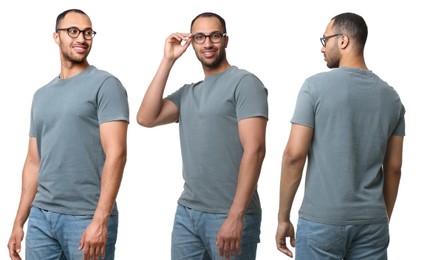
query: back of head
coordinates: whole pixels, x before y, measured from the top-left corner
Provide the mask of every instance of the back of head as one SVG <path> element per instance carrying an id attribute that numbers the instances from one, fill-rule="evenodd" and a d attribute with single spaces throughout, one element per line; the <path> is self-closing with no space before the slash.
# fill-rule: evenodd
<path id="1" fill-rule="evenodd" d="M 227 33 L 225 20 L 219 15 L 215 13 L 211 12 L 205 12 L 198 15 L 192 20 L 191 25 L 191 32 L 194 23 L 197 19 L 202 17 L 206 18 L 213 17 L 217 18 L 220 22 L 223 28 L 223 33 Z"/>
<path id="2" fill-rule="evenodd" d="M 336 33 L 344 34 L 351 38 L 353 38 L 359 50 L 363 52 L 364 47 L 367 39 L 368 33 L 368 29 L 365 20 L 360 16 L 354 13 L 346 12 L 348 13 L 343 13 L 336 16 L 332 18 L 333 22 L 333 28 Z"/>

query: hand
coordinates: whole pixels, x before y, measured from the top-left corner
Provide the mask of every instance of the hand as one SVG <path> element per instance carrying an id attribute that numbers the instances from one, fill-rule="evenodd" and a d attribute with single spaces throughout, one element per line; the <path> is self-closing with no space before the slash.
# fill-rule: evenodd
<path id="1" fill-rule="evenodd" d="M 9 255 L 12 260 L 21 260 L 21 258 L 19 254 L 21 250 L 21 242 L 23 239 L 24 235 L 23 228 L 21 227 L 14 227 L 8 243 Z"/>
<path id="2" fill-rule="evenodd" d="M 85 260 L 98 259 L 101 255 L 101 259 L 105 259 L 106 244 L 108 233 L 107 221 L 105 224 L 100 224 L 92 222 L 88 226 L 83 233 L 80 241 L 79 250 L 84 250 L 84 255 L 83 259 Z"/>
<path id="3" fill-rule="evenodd" d="M 227 218 L 221 227 L 217 236 L 216 240 L 216 244 L 219 249 L 219 253 L 220 257 L 227 259 L 225 260 L 230 260 L 230 256 L 234 256 L 241 253 L 241 249 L 240 242 L 242 237 L 243 227 L 243 219 L 233 219 Z"/>
<path id="4" fill-rule="evenodd" d="M 293 254 L 287 246 L 286 241 L 286 237 L 290 237 L 290 245 L 295 248 L 295 233 L 294 228 L 291 222 L 290 221 L 288 222 L 279 222 L 275 239 L 276 239 L 276 245 L 278 250 L 283 253 L 292 258 Z"/>
<path id="5" fill-rule="evenodd" d="M 173 61 L 177 60 L 186 50 L 190 44 L 192 40 L 191 35 L 190 33 L 174 33 L 167 37 L 166 41 L 164 54 L 165 58 L 166 58 Z"/>

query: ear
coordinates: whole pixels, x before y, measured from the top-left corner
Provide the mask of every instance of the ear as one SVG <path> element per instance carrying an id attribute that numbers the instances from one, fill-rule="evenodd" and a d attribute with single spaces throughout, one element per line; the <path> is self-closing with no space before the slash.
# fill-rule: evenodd
<path id="1" fill-rule="evenodd" d="M 346 49 L 347 47 L 350 43 L 350 38 L 346 35 L 343 34 L 340 38 L 338 42 L 340 48 L 342 49 Z"/>
<path id="2" fill-rule="evenodd" d="M 59 33 L 58 32 L 54 32 L 53 34 L 53 38 L 56 44 L 59 45 L 60 41 Z"/>
<path id="3" fill-rule="evenodd" d="M 229 38 L 226 34 L 225 39 L 225 43 L 224 48 L 227 48 L 229 40 Z"/>

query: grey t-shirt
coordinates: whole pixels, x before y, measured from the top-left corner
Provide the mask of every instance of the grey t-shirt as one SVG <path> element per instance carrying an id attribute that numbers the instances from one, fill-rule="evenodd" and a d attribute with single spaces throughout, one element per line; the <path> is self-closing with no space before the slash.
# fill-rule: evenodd
<path id="1" fill-rule="evenodd" d="M 101 176 L 105 159 L 105 155 L 101 145 L 99 127 L 101 123 L 117 120 L 129 121 L 129 110 L 126 90 L 117 78 L 110 74 L 91 66 L 80 73 L 64 81 L 58 77 L 40 89 L 34 94 L 31 112 L 30 135 L 36 138 L 38 151 L 40 159 L 40 165 L 38 179 L 38 189 L 33 204 L 37 207 L 59 213 L 77 215 L 93 215 L 99 200 Z M 117 214 L 117 209 L 115 205 L 111 214 Z"/>
<path id="2" fill-rule="evenodd" d="M 233 66 L 223 72 L 207 77 L 202 81 L 184 86 L 167 98 L 176 104 L 180 111 L 179 124 L 180 136 L 183 164 L 184 189 L 177 203 L 201 211 L 213 213 L 228 213 L 235 195 L 238 179 L 238 173 L 243 151 L 239 138 L 238 121 L 249 117 L 261 117 L 268 118 L 267 90 L 259 79 L 251 73 Z M 260 202 L 257 191 L 255 189 L 247 212 L 261 212 Z"/>
<path id="3" fill-rule="evenodd" d="M 291 122 L 314 128 L 314 135 L 309 152 L 305 186 L 305 193 L 299 215 L 305 219 L 328 224 L 363 224 L 387 222 L 387 214 L 383 197 L 383 172 L 382 167 L 388 140 L 393 135 L 404 136 L 405 132 L 404 107 L 396 91 L 371 71 L 342 67 L 307 78 L 299 93 L 294 114 Z"/>

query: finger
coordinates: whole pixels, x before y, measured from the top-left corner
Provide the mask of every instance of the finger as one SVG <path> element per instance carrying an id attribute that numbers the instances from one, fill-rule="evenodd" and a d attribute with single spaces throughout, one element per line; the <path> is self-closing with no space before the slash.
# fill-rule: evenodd
<path id="1" fill-rule="evenodd" d="M 10 256 L 11 259 L 14 260 L 21 260 L 21 258 L 19 254 L 17 253 L 19 252 L 13 251 Z"/>
<path id="2" fill-rule="evenodd" d="M 292 247 L 295 247 L 295 237 L 294 236 L 290 238 L 290 243 Z"/>
<path id="3" fill-rule="evenodd" d="M 224 245 L 224 250 L 223 248 L 225 258 L 227 259 L 225 260 L 229 260 L 231 253 L 231 243 L 229 242 L 225 242 Z"/>
<path id="4" fill-rule="evenodd" d="M 21 242 L 19 241 L 18 240 L 14 246 L 14 250 L 16 253 L 20 253 L 21 249 Z"/>
<path id="5" fill-rule="evenodd" d="M 9 251 L 9 255 L 11 259 L 21 259 L 19 255 L 21 246 L 19 242 L 12 242 L 14 243 L 9 243 L 8 246 Z"/>
<path id="6" fill-rule="evenodd" d="M 101 249 L 101 259 L 105 259 L 106 247 L 107 246 L 103 246 Z"/>
<path id="7" fill-rule="evenodd" d="M 83 247 L 84 249 L 85 241 L 85 232 L 84 232 L 81 237 L 80 241 L 79 242 L 79 249 L 80 251 Z"/>
<path id="8" fill-rule="evenodd" d="M 241 254 L 241 248 L 240 241 L 239 239 L 236 243 L 236 250 L 239 255 Z"/>
<path id="9" fill-rule="evenodd" d="M 171 36 L 176 39 L 180 42 L 183 40 L 187 40 L 188 39 L 190 34 L 180 33 L 176 32 L 178 33 L 173 33 Z"/>
<path id="10" fill-rule="evenodd" d="M 281 245 L 278 245 L 277 248 L 279 251 L 285 254 L 290 257 L 294 256 L 293 255 L 292 253 L 285 244 Z"/>
<path id="11" fill-rule="evenodd" d="M 230 241 L 230 247 L 229 245 L 230 251 L 230 256 L 234 256 L 236 255 L 238 251 L 236 242 L 232 241 L 231 243 Z"/>
<path id="12" fill-rule="evenodd" d="M 100 247 L 96 247 L 95 250 L 94 259 L 98 259 L 100 257 L 101 253 L 101 248 Z"/>
<path id="13" fill-rule="evenodd" d="M 83 257 L 84 260 L 89 259 L 89 247 L 85 246 L 83 247 L 84 251 L 84 259 Z"/>
<path id="14" fill-rule="evenodd" d="M 220 238 L 217 238 L 216 245 L 218 248 L 219 252 L 219 256 L 222 257 L 223 257 L 223 248 L 224 242 L 222 242 L 218 239 Z"/>

